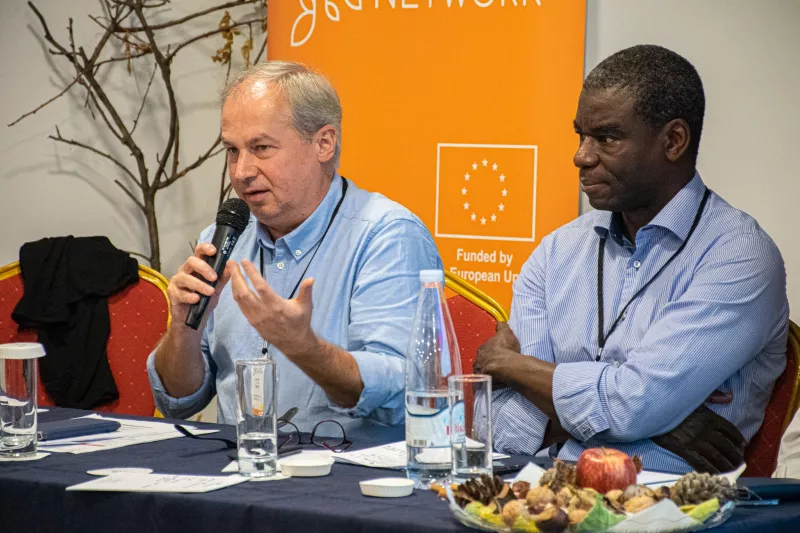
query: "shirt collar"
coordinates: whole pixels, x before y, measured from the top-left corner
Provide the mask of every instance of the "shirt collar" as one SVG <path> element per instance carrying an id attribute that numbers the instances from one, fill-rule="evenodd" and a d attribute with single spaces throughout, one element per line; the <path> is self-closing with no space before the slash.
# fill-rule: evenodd
<path id="1" fill-rule="evenodd" d="M 333 177 L 330 187 L 322 201 L 307 219 L 295 229 L 274 242 L 263 224 L 258 224 L 258 241 L 261 246 L 271 249 L 283 240 L 290 252 L 293 258 L 297 261 L 301 260 L 319 241 L 327 228 L 334 210 L 341 196 L 342 180 L 337 171 Z"/>
<path id="2" fill-rule="evenodd" d="M 705 191 L 706 187 L 699 174 L 695 173 L 694 177 L 683 187 L 653 219 L 649 224 L 645 225 L 642 229 L 650 227 L 661 227 L 666 229 L 683 241 L 687 238 Z M 616 212 L 604 211 L 598 214 L 594 223 L 595 231 L 602 237 L 610 236 L 619 242 L 623 243 L 623 234 L 621 226 L 621 219 Z"/>

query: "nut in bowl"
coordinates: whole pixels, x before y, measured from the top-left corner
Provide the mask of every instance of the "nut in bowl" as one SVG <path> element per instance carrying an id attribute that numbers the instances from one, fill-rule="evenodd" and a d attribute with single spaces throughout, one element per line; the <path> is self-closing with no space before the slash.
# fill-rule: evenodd
<path id="1" fill-rule="evenodd" d="M 446 488 L 452 511 L 459 521 L 470 527 L 487 531 L 556 533 L 567 532 L 593 533 L 614 532 L 659 532 L 696 531 L 720 525 L 732 514 L 736 488 L 727 478 L 694 472 L 684 475 L 672 488 L 662 487 L 656 490 L 637 484 L 635 475 L 630 478 L 628 461 L 640 468 L 638 458 L 632 459 L 601 452 L 597 457 L 614 456 L 613 465 L 623 465 L 609 469 L 609 479 L 604 479 L 602 473 L 589 476 L 578 476 L 575 466 L 559 461 L 540 478 L 539 485 L 532 487 L 526 482 L 506 483 L 497 477 L 484 476 L 453 487 Z M 621 488 L 612 488 L 600 493 L 595 487 L 619 487 L 619 479 L 633 482 Z M 578 480 L 586 481 L 593 486 L 582 486 Z"/>

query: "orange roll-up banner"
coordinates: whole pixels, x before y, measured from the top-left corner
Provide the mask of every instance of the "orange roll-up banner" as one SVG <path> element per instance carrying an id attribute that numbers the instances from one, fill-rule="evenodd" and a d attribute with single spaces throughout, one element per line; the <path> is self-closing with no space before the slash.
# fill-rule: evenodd
<path id="1" fill-rule="evenodd" d="M 361 187 L 382 193 L 416 212 L 434 235 L 446 270 L 459 274 L 510 309 L 513 280 L 541 238 L 578 215 L 578 181 L 572 158 L 578 143 L 572 124 L 583 77 L 586 0 L 277 0 L 268 2 L 268 58 L 300 61 L 328 75 L 344 105 L 342 173 Z"/>

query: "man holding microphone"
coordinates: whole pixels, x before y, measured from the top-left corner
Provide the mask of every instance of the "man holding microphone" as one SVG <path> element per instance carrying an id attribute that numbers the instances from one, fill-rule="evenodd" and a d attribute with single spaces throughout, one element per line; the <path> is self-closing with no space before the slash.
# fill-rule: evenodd
<path id="1" fill-rule="evenodd" d="M 405 208 L 376 193 L 366 192 L 337 173 L 341 149 L 341 105 L 333 88 L 323 76 L 299 64 L 273 61 L 257 65 L 232 79 L 223 93 L 222 134 L 233 188 L 252 214 L 215 289 L 216 273 L 202 258 L 218 253 L 209 242 L 215 226 L 205 229 L 193 256 L 187 259 L 170 281 L 168 292 L 173 319 L 169 330 L 148 360 L 148 370 L 157 406 L 167 416 L 185 418 L 203 409 L 217 392 L 220 423 L 235 423 L 235 360 L 260 358 L 263 352 L 276 360 L 279 383 L 278 411 L 299 407 L 294 423 L 307 431 L 320 420 L 334 419 L 347 428 L 370 422 L 395 425 L 404 419 L 405 353 L 416 308 L 419 270 L 443 268 L 434 243 L 423 223 Z M 190 305 L 199 301 L 201 293 L 212 298 L 198 331 L 184 325 Z"/>

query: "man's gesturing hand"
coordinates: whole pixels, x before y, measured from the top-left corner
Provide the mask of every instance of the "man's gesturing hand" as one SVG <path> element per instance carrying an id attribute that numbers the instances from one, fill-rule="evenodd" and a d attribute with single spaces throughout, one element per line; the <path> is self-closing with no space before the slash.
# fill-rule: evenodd
<path id="1" fill-rule="evenodd" d="M 311 328 L 312 305 L 312 287 L 314 280 L 310 278 L 302 281 L 296 298 L 289 300 L 280 297 L 269 285 L 250 261 L 242 260 L 242 268 L 250 280 L 255 291 L 251 290 L 239 266 L 235 261 L 229 260 L 226 269 L 230 273 L 233 297 L 250 324 L 256 329 L 263 338 L 290 358 L 296 355 L 307 354 L 314 349 L 317 339 Z"/>

